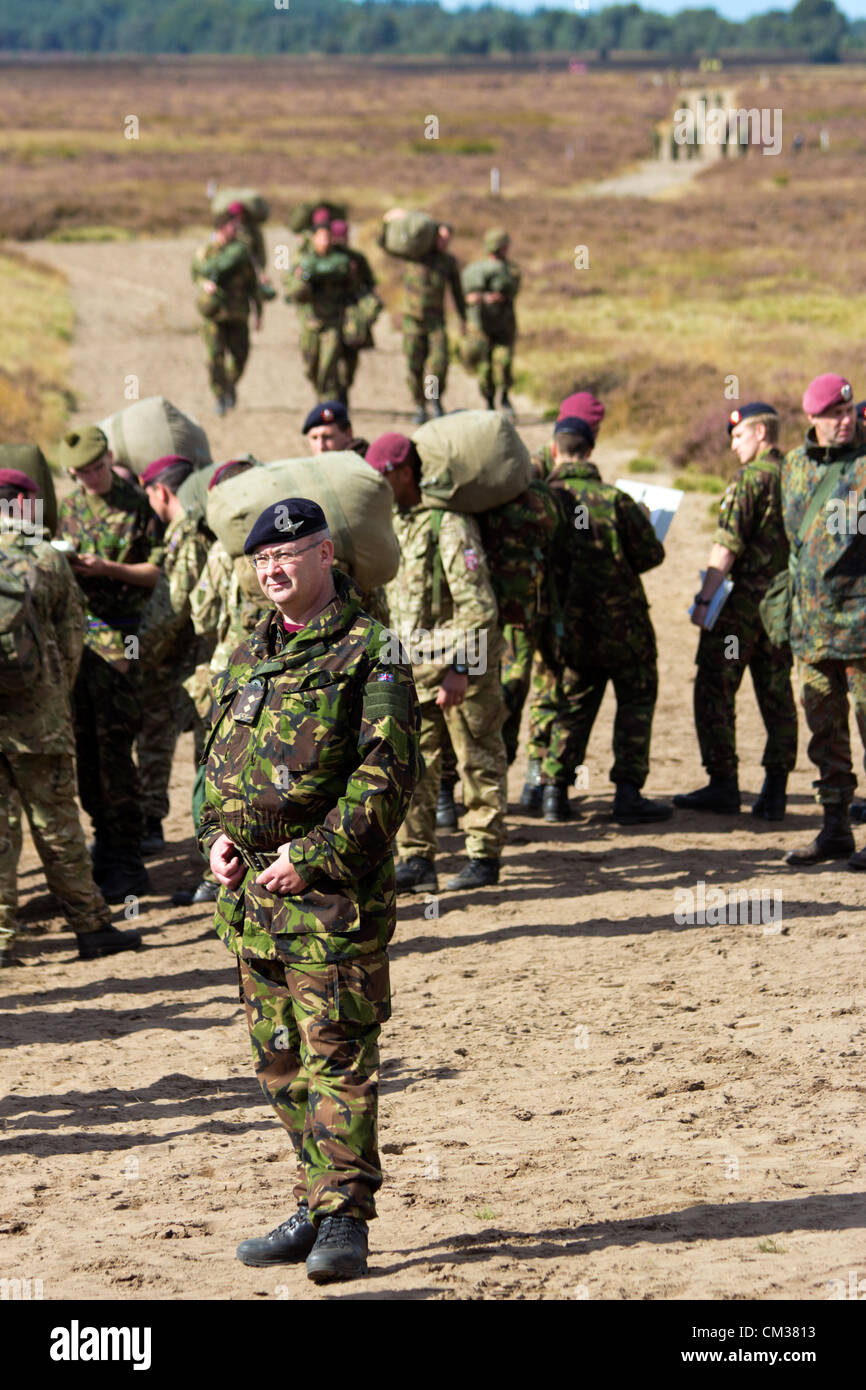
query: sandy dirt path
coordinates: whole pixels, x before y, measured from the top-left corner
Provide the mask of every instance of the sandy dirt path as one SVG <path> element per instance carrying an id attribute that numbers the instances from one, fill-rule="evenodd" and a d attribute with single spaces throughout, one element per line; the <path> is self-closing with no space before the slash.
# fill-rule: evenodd
<path id="1" fill-rule="evenodd" d="M 863 879 L 837 865 L 794 874 L 781 863 L 783 850 L 810 837 L 818 823 L 803 736 L 787 823 L 713 817 L 624 830 L 610 822 L 611 697 L 607 696 L 589 749 L 582 819 L 554 828 L 512 812 L 500 887 L 439 898 L 438 909 L 402 902 L 393 952 L 394 1017 L 384 1030 L 380 1136 L 386 1179 L 371 1237 L 371 1274 L 365 1282 L 316 1291 L 299 1268 L 248 1270 L 234 1259 L 235 1244 L 288 1216 L 289 1148 L 253 1078 L 232 961 L 211 932 L 207 910 L 171 908 L 170 892 L 196 874 L 187 813 L 192 757 L 187 736 L 177 752 L 167 851 L 151 865 L 155 893 L 141 904 L 145 949 L 103 964 L 77 962 L 28 840 L 21 874 L 29 967 L 2 975 L 0 1035 L 7 1083 L 2 1116 L 4 1275 L 41 1280 L 45 1298 L 136 1299 L 545 1299 L 827 1299 L 831 1282 L 864 1265 Z M 220 423 L 211 415 L 187 272 L 192 243 L 151 241 L 117 246 L 44 246 L 32 252 L 68 272 L 77 308 L 74 384 L 85 421 L 118 407 L 127 374 L 139 375 L 141 394 L 163 393 L 207 423 L 217 457 L 249 448 L 264 458 L 300 452 L 299 426 L 310 395 L 299 372 L 293 312 L 271 306 L 234 414 Z M 660 645 L 660 686 L 649 793 L 666 796 L 702 782 L 690 709 L 695 633 L 684 614 L 712 533 L 708 497 L 690 494 L 673 523 L 664 565 L 646 578 Z M 382 324 L 377 353 L 366 355 L 355 393 L 355 427 L 369 437 L 409 421 L 397 335 Z M 679 888 L 765 893 L 778 920 L 710 925 L 676 921 Z M 750 687 L 738 705 L 742 784 L 750 795 L 759 789 L 762 730 Z M 604 473 L 614 479 L 629 451 L 618 441 L 598 452 Z M 443 837 L 440 874 L 460 864 L 461 836 Z M 456 372 L 449 405 L 475 404 L 475 388 Z M 512 805 L 522 784 L 523 757 L 511 774 Z M 527 441 L 540 443 L 548 429 L 528 423 Z"/>

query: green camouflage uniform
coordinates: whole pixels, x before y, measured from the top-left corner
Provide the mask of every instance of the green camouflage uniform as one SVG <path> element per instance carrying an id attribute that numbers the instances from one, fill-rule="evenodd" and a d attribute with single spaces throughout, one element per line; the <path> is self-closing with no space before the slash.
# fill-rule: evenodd
<path id="1" fill-rule="evenodd" d="M 436 597 L 436 541 L 431 510 L 418 506 L 405 511 L 394 510 L 394 527 L 401 551 L 400 570 L 387 589 L 392 625 L 411 657 L 421 710 L 421 747 L 425 770 L 398 838 L 401 857 L 419 856 L 433 862 L 436 854 L 436 806 L 439 786 L 443 732 L 447 727 L 457 759 L 463 786 L 465 844 L 469 858 L 499 858 L 505 836 L 506 760 L 501 731 L 505 712 L 499 677 L 501 647 L 497 607 L 476 519 L 458 512 L 443 512 L 437 550 L 441 560 L 440 594 Z M 483 636 L 487 643 L 484 673 L 472 675 L 471 665 L 484 666 L 479 647 L 474 663 L 471 652 L 459 663 L 471 666 L 465 702 L 442 711 L 435 698 L 449 666 L 460 658 L 453 651 L 458 633 Z M 426 634 L 434 650 L 423 650 L 421 638 Z M 436 660 L 437 636 L 443 660 Z"/>
<path id="2" fill-rule="evenodd" d="M 549 480 L 560 501 L 563 519 L 555 550 L 564 635 L 561 645 L 562 668 L 557 681 L 557 716 L 541 775 L 541 782 L 567 784 L 583 761 L 591 730 L 609 680 L 613 684 L 616 700 L 611 781 L 629 781 L 642 788 L 648 774 L 651 731 L 657 691 L 656 642 L 640 574 L 662 562 L 665 552 L 644 512 L 628 494 L 602 481 L 596 465 L 588 460 L 562 460 Z"/>
<path id="3" fill-rule="evenodd" d="M 783 456 L 777 448 L 769 448 L 735 474 L 723 497 L 714 542 L 727 548 L 736 557 L 729 576 L 735 585 L 712 630 L 701 632 L 696 660 L 698 669 L 694 689 L 694 717 L 703 763 L 710 776 L 736 778 L 735 696 L 748 666 L 767 734 L 762 764 L 770 772 L 788 772 L 795 766 L 797 745 L 797 714 L 791 687 L 791 648 L 771 645 L 757 609 L 772 578 L 788 564 L 788 545 L 781 519 L 780 472 Z"/>
<path id="4" fill-rule="evenodd" d="M 866 597 L 866 536 L 857 529 L 857 521 L 866 531 L 866 437 L 860 428 L 849 445 L 831 448 L 818 447 L 811 429 L 804 444 L 788 453 L 782 469 L 782 516 L 789 544 L 795 545 L 799 527 L 827 466 L 844 460 L 847 465 L 833 494 L 813 522 L 801 548 L 794 577 L 790 647 L 798 659 L 801 698 L 811 735 L 808 752 L 820 775 L 813 784 L 819 803 L 849 804 L 856 785 L 850 750 L 848 696 L 850 690 L 860 730 L 866 731 L 866 633 L 862 622 Z M 854 528 L 848 526 L 849 506 L 854 510 Z M 838 518 L 841 506 L 845 513 L 840 525 Z"/>
<path id="5" fill-rule="evenodd" d="M 169 524 L 163 540 L 164 572 L 168 585 L 168 610 L 159 625 L 162 649 L 157 663 L 144 665 L 142 673 L 142 726 L 137 742 L 137 749 L 142 809 L 144 816 L 162 821 L 169 813 L 169 785 L 175 748 L 179 734 L 192 729 L 195 736 L 196 762 L 203 748 L 204 727 L 183 684 L 207 658 L 210 644 L 197 638 L 192 622 L 190 600 L 206 561 L 209 546 L 207 536 L 198 522 L 182 514 Z"/>
<path id="6" fill-rule="evenodd" d="M 468 305 L 467 359 L 477 365 L 480 391 L 485 398 L 493 398 L 497 384 L 506 394 L 513 383 L 513 357 L 517 329 L 514 302 L 520 288 L 521 272 L 514 264 L 499 256 L 491 255 L 466 267 L 461 275 L 464 296 L 471 292 L 504 294 L 505 299 L 498 303 L 476 303 Z"/>
<path id="7" fill-rule="evenodd" d="M 95 885 L 75 798 L 74 738 L 70 697 L 82 654 L 84 610 L 69 562 L 45 541 L 23 534 L 7 519 L 0 534 L 0 550 L 5 568 L 24 578 L 29 585 L 41 650 L 41 668 L 38 678 L 21 699 L 5 695 L 0 706 L 0 945 L 9 946 L 17 931 L 17 867 L 21 849 L 21 806 L 26 812 L 49 890 L 56 896 L 69 926 L 77 933 L 99 931 L 110 923 L 110 911 Z"/>
<path id="8" fill-rule="evenodd" d="M 236 238 L 219 249 L 209 242 L 197 249 L 192 266 L 192 278 L 197 283 L 210 279 L 217 284 L 222 304 L 214 317 L 202 317 L 201 331 L 207 348 L 209 379 L 214 396 L 219 400 L 237 383 L 243 373 L 249 354 L 249 314 L 252 307 L 261 313 L 262 299 L 257 271 L 249 250 L 242 240 Z"/>
<path id="9" fill-rule="evenodd" d="M 529 687 L 531 691 L 527 750 L 528 758 L 540 764 L 544 759 L 550 746 L 551 734 L 557 718 L 557 674 L 559 663 L 555 651 L 556 634 L 546 623 L 537 638 L 533 657 Z M 553 468 L 553 459 L 550 446 L 545 446 L 532 457 L 533 473 L 536 478 L 543 481 L 547 480 Z"/>
<path id="10" fill-rule="evenodd" d="M 151 591 L 144 587 L 76 574 L 86 608 L 85 646 L 73 696 L 79 792 L 82 805 L 90 816 L 100 849 L 124 857 L 141 839 L 142 823 L 137 770 L 132 757 L 132 746 L 141 724 L 138 634 Z M 60 503 L 57 535 L 72 542 L 77 552 L 95 554 L 119 563 L 160 563 L 161 551 L 156 535 L 159 525 L 143 490 L 115 475 L 109 493 L 99 498 L 78 489 Z"/>
<path id="11" fill-rule="evenodd" d="M 360 611 L 355 585 L 339 574 L 337 598 L 299 633 L 286 633 L 280 614 L 272 611 L 236 650 L 214 685 L 218 714 L 208 745 L 206 798 L 199 841 L 205 853 L 224 832 L 238 849 L 248 869 L 238 890 L 221 889 L 215 916 L 216 931 L 237 956 L 255 1066 L 263 1091 L 289 1133 L 298 1161 L 295 1197 L 308 1201 L 313 1220 L 340 1213 L 367 1220 L 375 1216 L 374 1194 L 381 1183 L 376 1127 L 379 1025 L 390 1016 L 387 946 L 396 924 L 393 842 L 419 774 L 417 704 L 410 669 L 380 657 L 389 634 Z M 268 892 L 255 881 L 285 842 L 306 890 L 296 898 Z"/>
<path id="12" fill-rule="evenodd" d="M 429 399 L 437 399 L 444 395 L 448 368 L 448 343 L 445 319 L 445 293 L 449 288 L 459 319 L 466 320 L 466 308 L 457 261 L 449 252 L 436 249 L 421 261 L 407 263 L 404 279 L 403 310 L 403 349 L 408 368 L 408 386 L 416 406 L 425 406 Z M 428 375 L 436 379 L 436 392 L 429 396 L 425 391 L 425 380 Z"/>
<path id="13" fill-rule="evenodd" d="M 332 249 L 324 256 L 318 256 L 311 249 L 301 252 L 294 267 L 285 275 L 286 301 L 298 305 L 300 324 L 300 344 L 305 374 L 313 386 L 319 399 L 345 398 L 350 383 L 349 364 L 342 338 L 343 312 L 352 295 L 352 270 L 349 256 L 343 251 Z"/>

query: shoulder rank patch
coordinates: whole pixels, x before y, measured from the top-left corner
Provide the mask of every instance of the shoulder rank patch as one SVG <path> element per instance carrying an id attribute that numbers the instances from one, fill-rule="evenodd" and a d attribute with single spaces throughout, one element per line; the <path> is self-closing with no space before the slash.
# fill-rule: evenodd
<path id="1" fill-rule="evenodd" d="M 384 673 L 372 679 L 365 685 L 363 701 L 363 714 L 365 719 L 372 721 L 387 717 L 393 717 L 401 721 L 407 721 L 409 714 L 409 691 L 407 686 L 396 683 L 394 673 Z"/>

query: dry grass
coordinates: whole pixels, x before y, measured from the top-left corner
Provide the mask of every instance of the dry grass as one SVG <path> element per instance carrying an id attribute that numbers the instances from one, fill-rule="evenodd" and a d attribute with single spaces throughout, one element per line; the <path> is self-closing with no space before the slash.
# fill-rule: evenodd
<path id="1" fill-rule="evenodd" d="M 6 442 L 38 442 L 46 454 L 53 453 L 69 410 L 74 406 L 67 389 L 69 346 L 73 329 L 72 309 L 63 277 L 49 269 L 6 249 L 0 251 L 0 291 L 4 308 L 0 337 L 0 437 Z"/>

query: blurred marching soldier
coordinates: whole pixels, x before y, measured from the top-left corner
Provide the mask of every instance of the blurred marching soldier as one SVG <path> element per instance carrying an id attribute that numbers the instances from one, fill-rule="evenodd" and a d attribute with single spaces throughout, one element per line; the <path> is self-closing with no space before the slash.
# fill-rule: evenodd
<path id="1" fill-rule="evenodd" d="M 106 437 L 97 426 L 67 433 L 59 448 L 60 462 L 78 484 L 77 490 L 60 504 L 57 535 L 75 546 L 70 562 L 81 589 L 86 611 L 85 645 L 73 698 L 80 800 L 94 824 L 93 874 L 109 903 L 150 891 L 150 882 L 141 857 L 142 822 L 137 771 L 131 749 L 141 724 L 139 629 L 150 594 L 159 579 L 161 551 L 156 538 L 158 523 L 142 490 L 114 474 Z"/>
<path id="2" fill-rule="evenodd" d="M 439 657 L 432 652 L 412 664 L 421 710 L 421 750 L 425 769 L 398 837 L 401 859 L 397 869 L 397 891 L 436 892 L 436 816 L 442 740 L 446 727 L 455 750 L 463 784 L 465 841 L 468 863 L 445 887 L 452 890 L 498 883 L 501 852 L 505 840 L 506 761 L 501 732 L 505 711 L 499 676 L 500 642 L 497 599 L 492 587 L 476 518 L 454 511 L 435 512 L 420 505 L 420 460 L 414 444 L 404 435 L 389 432 L 373 442 L 366 461 L 387 478 L 395 497 L 394 527 L 401 550 L 400 569 L 386 589 L 393 625 L 397 632 L 439 634 Z M 472 674 L 460 659 L 460 634 L 487 632 L 486 669 Z M 438 534 L 433 520 L 442 518 Z"/>
<path id="3" fill-rule="evenodd" d="M 428 376 L 435 378 L 436 392 L 431 401 L 433 416 L 444 415 L 442 400 L 446 388 L 449 358 L 445 313 L 446 289 L 450 291 L 461 325 L 461 337 L 466 334 L 466 308 L 457 259 L 447 250 L 453 231 L 448 224 L 440 224 L 433 250 L 421 260 L 408 262 L 404 273 L 403 316 L 403 349 L 408 369 L 408 386 L 417 409 L 412 422 L 423 423 L 427 418 L 427 396 L 424 384 Z"/>
<path id="4" fill-rule="evenodd" d="M 344 310 L 352 297 L 352 268 L 348 253 L 333 246 L 328 211 L 320 209 L 313 214 L 313 232 L 307 247 L 302 246 L 295 264 L 285 275 L 286 301 L 297 305 L 300 323 L 300 344 L 305 373 L 320 399 L 334 397 L 343 404 L 347 403 L 350 378 L 350 364 L 346 356 L 342 336 Z"/>
<path id="5" fill-rule="evenodd" d="M 787 862 L 795 867 L 844 858 L 852 869 L 866 870 L 866 851 L 855 854 L 849 812 L 856 781 L 851 758 L 848 697 L 850 692 L 860 728 L 866 718 L 866 636 L 862 619 L 866 597 L 866 539 L 858 526 L 866 495 L 866 433 L 859 428 L 851 384 L 839 374 L 827 373 L 812 380 L 801 401 L 810 425 L 804 443 L 787 454 L 782 471 L 782 516 L 794 563 L 789 644 L 798 661 L 801 700 L 811 735 L 808 752 L 820 775 L 813 784 L 825 821 L 816 839 L 802 850 L 788 852 Z"/>
<path id="6" fill-rule="evenodd" d="M 200 288 L 197 306 L 203 319 L 201 331 L 207 347 L 209 379 L 216 402 L 216 414 L 221 415 L 236 405 L 236 385 L 244 370 L 249 356 L 249 316 L 251 308 L 255 308 L 257 329 L 261 326 L 262 292 L 257 271 L 249 249 L 239 235 L 242 219 L 229 211 L 223 217 L 209 241 L 196 251 L 192 266 L 192 278 Z"/>
<path id="7" fill-rule="evenodd" d="M 349 259 L 351 273 L 349 297 L 345 309 L 342 327 L 343 355 L 345 361 L 346 391 L 351 389 L 357 369 L 360 351 L 375 347 L 371 329 L 383 306 L 378 293 L 376 280 L 369 262 L 363 252 L 348 245 L 348 224 L 343 218 L 334 218 L 330 223 L 332 243 L 337 250 L 345 252 Z"/>
<path id="8" fill-rule="evenodd" d="M 785 818 L 787 776 L 797 762 L 797 716 L 791 685 L 791 652 L 788 644 L 778 648 L 771 643 L 759 615 L 759 605 L 773 577 L 788 564 L 788 543 L 782 521 L 780 470 L 785 458 L 777 446 L 779 424 L 777 410 L 763 402 L 753 402 L 732 411 L 728 425 L 731 447 L 743 465 L 729 484 L 721 503 L 718 523 L 703 585 L 696 596 L 692 621 L 703 629 L 709 603 L 728 574 L 735 586 L 712 630 L 701 632 L 696 660 L 698 669 L 694 689 L 694 716 L 702 760 L 710 778 L 708 786 L 674 798 L 674 806 L 692 810 L 737 813 L 740 808 L 735 731 L 736 694 L 748 666 L 767 735 L 763 759 L 765 779 L 762 791 L 752 808 L 752 814 L 769 821 Z"/>
<path id="9" fill-rule="evenodd" d="M 296 1158 L 295 1213 L 266 1236 L 243 1240 L 236 1252 L 242 1263 L 258 1267 L 305 1261 L 307 1276 L 318 1284 L 366 1274 L 367 1223 L 376 1216 L 375 1193 L 383 1182 L 376 1140 L 380 1026 L 390 1015 L 388 946 L 396 920 L 393 843 L 420 772 L 417 704 L 410 668 L 393 660 L 389 633 L 360 611 L 356 587 L 333 568 L 334 548 L 322 509 L 306 498 L 290 498 L 264 509 L 243 547 L 259 578 L 269 611 L 213 683 L 218 712 L 208 744 L 206 799 L 199 838 L 221 887 L 214 928 L 235 955 L 256 1070 L 263 1091 L 288 1133 Z"/>
<path id="10" fill-rule="evenodd" d="M 664 561 L 664 551 L 645 512 L 628 494 L 603 482 L 596 466 L 590 460 L 595 435 L 589 423 L 575 416 L 558 420 L 552 445 L 553 469 L 549 481 L 560 502 L 563 519 L 555 551 L 563 630 L 556 690 L 557 712 L 541 774 L 545 820 L 557 822 L 569 819 L 568 788 L 578 765 L 582 766 L 590 734 L 609 680 L 613 685 L 616 698 L 611 779 L 617 785 L 612 817 L 623 825 L 667 820 L 672 808 L 640 795 L 648 773 L 652 722 L 657 692 L 656 642 L 640 574 Z"/>
<path id="11" fill-rule="evenodd" d="M 17 923 L 17 867 L 21 849 L 21 807 L 26 812 L 49 890 L 57 897 L 65 918 L 78 939 L 79 957 L 87 960 L 140 946 L 139 931 L 118 932 L 111 924 L 111 913 L 94 880 L 77 807 L 71 696 L 82 655 L 85 621 L 84 608 L 68 559 L 51 547 L 42 531 L 38 487 L 27 475 L 12 468 L 0 470 L 0 502 L 4 503 L 0 537 L 0 842 L 0 966 L 14 964 Z"/>
<path id="12" fill-rule="evenodd" d="M 510 412 L 513 408 L 508 394 L 513 381 L 513 357 L 516 334 L 516 323 L 514 302 L 520 287 L 521 273 L 507 258 L 510 242 L 509 234 L 501 227 L 486 232 L 484 241 L 487 257 L 466 267 L 462 274 L 462 286 L 468 310 L 468 332 L 462 349 L 466 365 L 478 368 L 479 386 L 488 408 L 494 409 L 497 375 L 501 390 L 500 407 Z"/>
<path id="13" fill-rule="evenodd" d="M 179 734 L 193 729 L 197 763 L 204 746 L 204 728 L 182 683 L 207 656 L 191 622 L 190 599 L 208 556 L 209 539 L 199 521 L 188 518 L 176 492 L 194 470 L 192 461 L 172 454 L 153 461 L 139 477 L 153 510 L 166 528 L 163 539 L 163 570 L 168 589 L 163 612 L 153 616 L 158 631 L 143 672 L 143 720 L 137 748 L 144 830 L 141 846 L 143 857 L 159 852 L 164 846 L 162 822 L 169 812 L 169 785 L 175 748 Z"/>
<path id="14" fill-rule="evenodd" d="M 354 436 L 347 407 L 339 401 L 327 400 L 317 405 L 308 413 L 301 432 L 309 441 L 311 454 L 316 455 L 333 451 L 354 451 L 364 457 L 369 447 L 368 440 Z"/>

